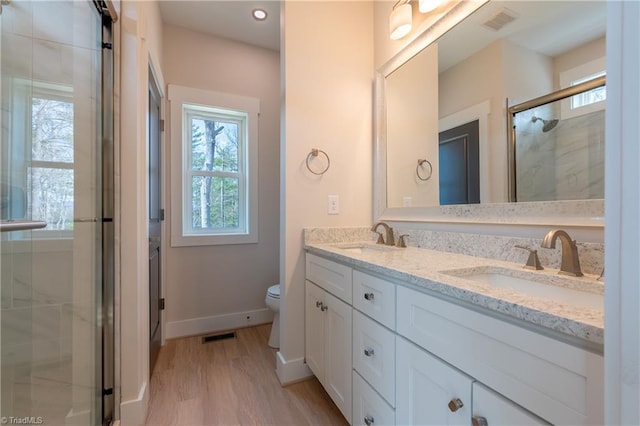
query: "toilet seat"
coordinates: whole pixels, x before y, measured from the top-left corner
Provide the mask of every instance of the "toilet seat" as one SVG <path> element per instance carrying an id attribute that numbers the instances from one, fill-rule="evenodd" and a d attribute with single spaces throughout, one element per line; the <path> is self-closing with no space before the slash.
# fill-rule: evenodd
<path id="1" fill-rule="evenodd" d="M 269 297 L 280 299 L 280 286 L 279 284 L 275 284 L 277 285 L 270 286 L 267 293 Z"/>

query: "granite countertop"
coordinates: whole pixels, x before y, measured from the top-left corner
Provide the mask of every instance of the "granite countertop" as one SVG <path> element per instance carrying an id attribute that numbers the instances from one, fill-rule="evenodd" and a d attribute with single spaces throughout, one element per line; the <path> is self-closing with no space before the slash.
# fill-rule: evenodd
<path id="1" fill-rule="evenodd" d="M 548 284 L 581 290 L 587 293 L 586 298 L 596 298 L 604 293 L 604 285 L 597 276 L 589 275 L 579 278 L 559 277 L 555 269 L 532 271 L 523 270 L 520 264 L 497 260 L 413 247 L 401 248 L 374 245 L 371 241 L 361 242 L 318 244 L 305 244 L 307 252 L 348 264 L 365 272 L 372 272 L 425 289 L 431 292 L 471 304 L 482 309 L 496 312 L 549 330 L 552 334 L 564 336 L 572 340 L 579 339 L 591 347 L 601 348 L 604 342 L 604 308 L 597 307 L 591 308 L 577 302 L 561 303 L 548 297 L 534 296 L 465 279 L 464 275 L 471 273 L 496 272 L 518 278 L 535 278 Z M 361 253 L 356 252 L 358 247 L 369 247 Z M 351 247 L 356 251 L 344 250 Z"/>

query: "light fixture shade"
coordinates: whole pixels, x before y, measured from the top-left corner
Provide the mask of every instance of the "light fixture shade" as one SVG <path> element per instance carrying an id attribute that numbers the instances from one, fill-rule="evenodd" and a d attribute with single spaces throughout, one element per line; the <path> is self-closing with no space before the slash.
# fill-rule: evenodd
<path id="1" fill-rule="evenodd" d="M 421 13 L 425 13 L 429 12 L 433 10 L 439 6 L 444 3 L 444 0 L 419 0 L 419 10 Z"/>
<path id="2" fill-rule="evenodd" d="M 412 8 L 409 3 L 405 3 L 394 8 L 391 13 L 389 19 L 389 24 L 390 38 L 393 40 L 398 40 L 405 36 L 411 31 L 412 25 Z"/>

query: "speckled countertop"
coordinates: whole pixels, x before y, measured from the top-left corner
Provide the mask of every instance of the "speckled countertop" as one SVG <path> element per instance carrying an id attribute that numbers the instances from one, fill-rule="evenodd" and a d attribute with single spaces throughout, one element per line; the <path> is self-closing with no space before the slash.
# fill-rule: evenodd
<path id="1" fill-rule="evenodd" d="M 509 262 L 412 247 L 402 248 L 379 246 L 367 241 L 355 243 L 306 244 L 305 248 L 308 252 L 341 262 L 364 271 L 383 275 L 392 279 L 399 284 L 403 282 L 468 303 L 480 308 L 506 315 L 549 330 L 553 334 L 560 334 L 572 339 L 584 340 L 591 346 L 603 346 L 604 309 L 599 306 L 595 308 L 584 307 L 590 303 L 577 302 L 560 303 L 547 297 L 532 296 L 503 288 L 498 288 L 464 278 L 468 273 L 496 272 L 518 278 L 534 278 L 547 284 L 578 289 L 587 293 L 586 298 L 596 299 L 595 305 L 599 305 L 597 295 L 603 295 L 604 285 L 596 276 L 588 275 L 581 278 L 559 277 L 556 270 L 531 271 L 523 270 L 520 265 Z M 343 249 L 361 246 L 369 247 L 361 253 Z"/>

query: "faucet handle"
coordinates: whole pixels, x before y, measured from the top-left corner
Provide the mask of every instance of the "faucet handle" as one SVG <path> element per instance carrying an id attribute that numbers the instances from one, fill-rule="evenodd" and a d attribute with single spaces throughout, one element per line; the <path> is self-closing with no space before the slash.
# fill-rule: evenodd
<path id="1" fill-rule="evenodd" d="M 515 248 L 521 249 L 525 250 L 529 252 L 529 256 L 525 265 L 524 268 L 528 269 L 537 270 L 542 270 L 544 269 L 541 264 L 539 258 L 537 254 L 537 250 L 524 246 L 519 245 L 515 245 Z"/>
<path id="2" fill-rule="evenodd" d="M 396 246 L 401 248 L 405 248 L 407 247 L 406 244 L 405 237 L 409 237 L 409 235 L 407 234 L 403 234 L 399 236 L 397 242 L 396 241 Z"/>

